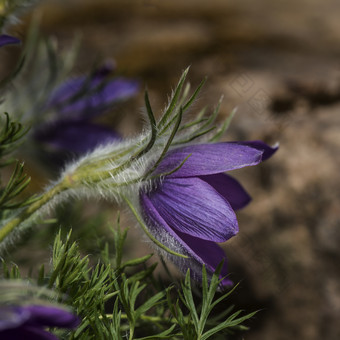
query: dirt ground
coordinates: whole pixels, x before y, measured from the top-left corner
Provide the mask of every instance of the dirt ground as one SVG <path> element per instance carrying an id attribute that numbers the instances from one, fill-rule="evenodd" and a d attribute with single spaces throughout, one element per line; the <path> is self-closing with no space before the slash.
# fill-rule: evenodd
<path id="1" fill-rule="evenodd" d="M 280 142 L 280 150 L 272 159 L 258 167 L 246 169 L 235 173 L 252 195 L 254 201 L 239 214 L 240 234 L 224 246 L 229 259 L 232 278 L 235 282 L 240 281 L 240 288 L 234 296 L 235 304 L 249 311 L 256 309 L 263 309 L 250 324 L 252 330 L 244 335 L 247 340 L 340 339 L 339 319 L 340 315 L 340 219 L 339 215 L 340 191 L 340 19 L 340 2 L 335 0 L 268 1 L 178 0 L 55 1 L 42 7 L 42 28 L 45 33 L 56 35 L 64 47 L 71 42 L 76 31 L 84 36 L 76 72 L 82 72 L 98 59 L 115 58 L 119 74 L 141 79 L 142 86 L 147 85 L 155 110 L 162 108 L 170 90 L 176 83 L 183 69 L 191 65 L 189 77 L 191 83 L 196 86 L 205 75 L 209 78 L 196 107 L 207 105 L 213 108 L 222 94 L 221 119 L 237 106 L 238 112 L 224 140 L 239 140 L 262 139 L 269 143 Z M 127 118 L 121 124 L 121 131 L 127 135 L 140 126 L 140 109 L 134 113 L 122 111 Z M 142 94 L 136 106 L 142 107 Z"/>

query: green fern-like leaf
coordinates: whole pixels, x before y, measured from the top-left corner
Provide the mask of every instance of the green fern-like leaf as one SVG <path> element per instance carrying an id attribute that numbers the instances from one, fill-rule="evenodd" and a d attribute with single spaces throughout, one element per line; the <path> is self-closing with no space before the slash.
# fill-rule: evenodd
<path id="1" fill-rule="evenodd" d="M 223 294 L 217 298 L 215 296 L 221 282 L 219 275 L 222 266 L 222 262 L 216 270 L 209 283 L 205 267 L 203 265 L 202 274 L 202 284 L 200 300 L 202 304 L 196 305 L 194 297 L 193 290 L 191 286 L 190 274 L 190 270 L 187 272 L 184 283 L 182 285 L 182 289 L 179 295 L 179 299 L 176 304 L 172 304 L 168 296 L 168 301 L 170 305 L 170 310 L 177 321 L 182 331 L 184 340 L 194 339 L 197 340 L 205 340 L 218 334 L 229 333 L 235 329 L 243 330 L 248 329 L 242 325 L 247 320 L 254 316 L 256 312 L 240 316 L 243 311 L 238 311 L 230 315 L 233 305 L 225 311 L 216 316 L 212 314 L 214 308 L 221 302 L 226 300 L 229 295 L 233 292 L 235 288 Z M 181 301 L 185 309 L 180 305 Z"/>
<path id="2" fill-rule="evenodd" d="M 8 113 L 4 113 L 4 116 L 0 117 L 0 120 L 2 128 L 0 130 L 0 167 L 6 166 L 14 162 L 16 160 L 11 159 L 4 161 L 3 158 L 13 152 L 20 144 L 20 142 L 24 135 L 28 132 L 29 128 L 16 121 L 13 121 L 10 117 Z"/>
<path id="3" fill-rule="evenodd" d="M 26 189 L 30 182 L 30 177 L 24 173 L 24 164 L 8 156 L 18 148 L 29 129 L 19 122 L 12 120 L 8 113 L 4 113 L 0 120 L 2 128 L 0 130 L 0 168 L 10 165 L 14 163 L 14 168 L 11 176 L 9 180 L 5 185 L 0 187 L 0 211 L 11 209 L 16 209 L 33 203 L 39 197 L 34 196 L 24 199 L 18 199 L 18 196 Z M 0 180 L 0 185 L 1 184 L 1 177 Z"/>

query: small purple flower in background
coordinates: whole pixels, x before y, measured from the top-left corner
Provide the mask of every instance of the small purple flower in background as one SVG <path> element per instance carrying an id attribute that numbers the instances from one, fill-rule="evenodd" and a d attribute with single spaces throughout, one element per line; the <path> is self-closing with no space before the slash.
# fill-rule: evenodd
<path id="1" fill-rule="evenodd" d="M 8 35 L 2 34 L 4 35 L 0 35 L 0 47 L 11 44 L 19 44 L 21 41 L 18 39 L 14 37 Z"/>
<path id="2" fill-rule="evenodd" d="M 118 77 L 108 81 L 106 78 L 113 69 L 113 65 L 107 64 L 90 76 L 81 76 L 67 81 L 54 91 L 51 95 L 44 109 L 56 111 L 56 117 L 54 121 L 44 124 L 37 129 L 34 134 L 35 139 L 46 146 L 51 150 L 72 152 L 78 155 L 85 153 L 95 148 L 96 146 L 120 139 L 119 135 L 114 131 L 104 126 L 92 122 L 91 119 L 103 113 L 116 103 L 127 99 L 137 94 L 139 86 L 137 81 Z"/>
<path id="3" fill-rule="evenodd" d="M 120 141 L 120 136 L 115 131 L 107 127 L 87 121 L 63 120 L 59 120 L 42 126 L 36 131 L 34 136 L 37 141 L 44 144 L 45 148 L 53 152 L 70 152 L 77 155 L 80 155 L 92 150 L 99 145 L 114 141 Z"/>
<path id="4" fill-rule="evenodd" d="M 260 141 L 251 141 L 247 142 L 229 142 L 213 144 L 202 144 L 186 146 L 171 150 L 160 163 L 154 174 L 159 175 L 166 174 L 152 190 L 140 193 L 140 200 L 143 216 L 147 223 L 150 232 L 154 237 L 168 248 L 189 257 L 187 259 L 173 255 L 169 255 L 171 259 L 184 272 L 190 267 L 192 278 L 201 281 L 202 264 L 205 264 L 208 274 L 214 272 L 219 263 L 225 260 L 220 276 L 225 277 L 228 273 L 226 260 L 224 252 L 216 243 L 225 242 L 238 232 L 238 224 L 234 211 L 242 208 L 249 203 L 250 197 L 240 184 L 233 178 L 224 172 L 258 164 L 268 158 L 276 151 L 277 147 L 272 148 Z M 227 277 L 222 281 L 222 285 L 230 285 L 231 281 Z M 180 166 L 184 159 L 187 159 L 180 168 L 173 172 L 173 170 Z"/>
<path id="5" fill-rule="evenodd" d="M 0 339 L 9 340 L 17 340 L 21 339 L 28 340 L 54 340 L 58 339 L 56 336 L 46 330 L 47 327 L 53 327 L 70 329 L 74 329 L 79 325 L 80 321 L 78 317 L 68 311 L 58 307 L 53 306 L 33 305 L 28 305 L 26 306 L 18 306 L 14 307 L 4 306 L 0 307 Z"/>
<path id="6" fill-rule="evenodd" d="M 53 92 L 50 97 L 47 104 L 47 108 L 55 108 L 61 117 L 70 118 L 69 115 L 73 118 L 77 118 L 81 119 L 88 118 L 95 116 L 105 111 L 108 107 L 114 103 L 127 99 L 136 94 L 139 87 L 138 82 L 134 80 L 128 80 L 121 77 L 117 77 L 111 80 L 104 79 L 114 70 L 114 65 L 108 62 L 98 69 L 90 76 L 81 76 L 68 80 Z"/>

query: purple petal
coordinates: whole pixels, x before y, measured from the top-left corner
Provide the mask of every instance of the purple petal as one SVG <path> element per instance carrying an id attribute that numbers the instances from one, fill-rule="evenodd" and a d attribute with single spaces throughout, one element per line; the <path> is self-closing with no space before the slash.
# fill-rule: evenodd
<path id="1" fill-rule="evenodd" d="M 225 174 L 213 174 L 215 175 L 201 176 L 200 178 L 209 184 L 230 203 L 231 207 L 235 210 L 241 209 L 247 205 L 251 201 L 251 197 L 249 195 L 244 189 L 239 182 L 230 176 Z"/>
<path id="2" fill-rule="evenodd" d="M 3 45 L 15 44 L 19 44 L 21 41 L 18 39 L 14 37 L 7 35 L 0 35 L 0 47 L 5 46 Z"/>
<path id="3" fill-rule="evenodd" d="M 73 152 L 78 154 L 82 154 L 92 150 L 97 146 L 121 139 L 117 133 L 106 127 L 82 121 L 57 121 L 55 123 L 43 126 L 35 132 L 34 138 L 38 141 L 44 143 L 51 148 L 58 151 L 63 150 Z"/>
<path id="4" fill-rule="evenodd" d="M 68 80 L 57 88 L 52 94 L 49 100 L 47 105 L 48 107 L 57 106 L 62 106 L 69 99 L 77 95 L 87 91 L 90 89 L 92 80 L 88 77 L 84 76 L 80 76 L 73 79 Z M 95 84 L 98 85 L 98 81 L 95 81 Z"/>
<path id="5" fill-rule="evenodd" d="M 115 102 L 121 101 L 126 99 L 136 94 L 138 87 L 138 83 L 135 81 L 129 81 L 122 79 L 116 79 L 109 82 L 102 87 L 100 86 L 96 89 L 91 90 L 91 93 L 86 94 L 84 97 L 74 102 L 64 106 L 61 110 L 62 114 L 66 114 L 74 112 L 81 112 L 89 114 L 96 112 L 99 113 Z"/>
<path id="6" fill-rule="evenodd" d="M 221 282 L 223 286 L 231 285 L 233 283 L 226 277 L 228 274 L 228 270 L 227 259 L 223 250 L 216 243 L 204 240 L 188 235 L 178 232 L 176 232 L 192 251 L 195 254 L 198 261 L 206 265 L 207 271 L 214 272 L 223 259 L 224 263 L 220 275 L 221 277 L 225 277 L 222 282 Z"/>
<path id="7" fill-rule="evenodd" d="M 46 327 L 58 327 L 71 329 L 77 327 L 80 322 L 79 318 L 68 311 L 58 307 L 35 305 L 30 305 L 28 306 L 12 307 L 0 308 L 0 315 L 1 319 L 0 324 L 0 338 L 10 340 L 24 339 L 27 340 L 57 340 L 57 337 L 43 329 Z"/>
<path id="8" fill-rule="evenodd" d="M 159 213 L 147 195 L 143 194 L 140 197 L 142 212 L 150 231 L 156 239 L 162 243 L 167 247 L 190 258 L 185 259 L 174 255 L 166 254 L 176 266 L 177 265 L 181 271 L 185 273 L 189 269 L 194 280 L 198 281 L 202 281 L 202 267 L 204 263 L 206 266 L 208 276 L 211 277 L 217 266 L 222 260 L 225 260 L 221 275 L 223 276 L 227 275 L 227 264 L 224 252 L 213 242 L 202 240 L 192 236 L 176 231 L 169 226 Z M 222 281 L 222 285 L 230 285 L 232 282 L 227 279 Z"/>
<path id="9" fill-rule="evenodd" d="M 34 327 L 20 327 L 20 328 L 8 330 L 1 332 L 0 330 L 0 338 L 6 340 L 21 340 L 19 339 L 28 340 L 58 340 L 58 338 L 54 335 L 40 328 Z"/>
<path id="10" fill-rule="evenodd" d="M 235 235 L 238 231 L 238 225 L 235 213 L 228 202 L 213 188 L 207 183 L 198 178 L 181 178 L 171 179 L 165 178 L 159 187 L 147 195 L 155 208 L 165 221 L 172 229 L 206 240 L 217 242 L 223 242 Z"/>
<path id="11" fill-rule="evenodd" d="M 92 76 L 81 76 L 70 79 L 66 81 L 56 89 L 49 99 L 48 106 L 62 106 L 69 98 L 69 101 L 72 97 L 77 96 L 81 97 L 101 84 L 103 84 L 105 77 L 109 75 L 114 69 L 114 63 L 108 62 L 98 69 L 95 72 Z"/>
<path id="12" fill-rule="evenodd" d="M 97 115 L 114 103 L 120 101 L 124 100 L 136 94 L 139 87 L 138 82 L 134 80 L 127 80 L 123 78 L 117 78 L 106 83 L 99 77 L 90 80 L 86 77 L 79 77 L 61 86 L 53 95 L 48 104 L 49 107 L 55 107 L 61 114 L 66 115 L 70 114 L 74 117 L 81 117 Z"/>
<path id="13" fill-rule="evenodd" d="M 1 307 L 0 310 L 0 332 L 3 330 L 8 329 L 15 328 L 19 326 L 29 319 L 30 315 L 30 313 L 26 310 L 22 308 L 8 307 Z"/>
<path id="14" fill-rule="evenodd" d="M 258 164 L 261 160 L 263 151 L 246 145 L 224 142 L 226 143 L 206 144 L 200 144 L 183 147 L 169 151 L 156 169 L 156 173 L 158 174 L 170 172 L 180 165 L 186 157 L 190 156 L 180 168 L 175 172 L 168 176 L 173 178 L 184 177 L 188 177 L 206 175 L 221 173 L 228 171 Z"/>
<path id="15" fill-rule="evenodd" d="M 272 147 L 259 140 L 254 140 L 256 141 L 235 142 L 231 142 L 239 145 L 243 145 L 251 147 L 261 151 L 263 151 L 262 157 L 262 161 L 264 161 L 271 157 L 278 149 L 279 148 L 278 144 Z"/>
<path id="16" fill-rule="evenodd" d="M 33 306 L 28 306 L 22 307 L 30 313 L 30 319 L 25 323 L 25 327 L 28 326 L 54 327 L 69 328 L 69 329 L 77 327 L 79 325 L 80 321 L 78 317 L 66 310 L 58 307 L 51 306 L 31 305 Z"/>

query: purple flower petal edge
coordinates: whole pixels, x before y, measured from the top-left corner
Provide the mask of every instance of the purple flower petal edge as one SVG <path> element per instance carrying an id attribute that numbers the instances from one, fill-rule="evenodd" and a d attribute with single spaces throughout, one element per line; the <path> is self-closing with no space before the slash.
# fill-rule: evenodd
<path id="1" fill-rule="evenodd" d="M 0 307 L 0 314 L 1 318 L 0 327 L 0 339 L 13 340 L 21 339 L 30 340 L 56 340 L 59 338 L 44 329 L 47 327 L 55 327 L 71 329 L 76 328 L 80 323 L 80 319 L 69 311 L 59 307 L 43 305 L 28 305 L 24 306 L 10 306 Z"/>
<path id="2" fill-rule="evenodd" d="M 13 37 L 12 36 L 3 34 L 4 35 L 0 35 L 0 47 L 11 44 L 19 44 L 21 42 L 20 39 Z"/>
<path id="3" fill-rule="evenodd" d="M 30 319 L 24 324 L 34 326 L 41 325 L 49 327 L 56 327 L 72 329 L 78 326 L 80 322 L 79 318 L 73 314 L 66 310 L 62 309 L 58 307 L 50 306 L 33 305 L 29 306 L 22 307 L 30 313 Z"/>
<path id="4" fill-rule="evenodd" d="M 25 309 L 18 307 L 14 307 L 16 308 L 6 306 L 4 307 L 0 307 L 0 333 L 2 332 L 1 331 L 6 329 L 15 328 L 19 326 L 29 319 L 30 315 L 29 311 Z"/>
<path id="5" fill-rule="evenodd" d="M 234 210 L 238 210 L 244 207 L 251 201 L 251 197 L 249 195 L 238 181 L 232 177 L 226 174 L 217 174 L 205 176 L 200 176 L 201 179 L 206 182 L 210 185 L 222 196 L 229 202 L 231 206 Z"/>
<path id="6" fill-rule="evenodd" d="M 226 142 L 224 143 L 191 145 L 171 150 L 167 154 L 161 162 L 156 170 L 156 174 L 166 173 L 175 169 L 187 158 L 184 164 L 175 172 L 168 176 L 173 178 L 198 176 L 215 174 L 237 169 L 258 164 L 262 159 L 263 150 L 246 145 L 234 143 Z"/>
<path id="7" fill-rule="evenodd" d="M 202 281 L 202 277 L 201 273 L 202 269 L 202 264 L 206 265 L 207 272 L 211 275 L 215 271 L 219 264 L 223 261 L 222 269 L 220 274 L 220 278 L 223 279 L 220 286 L 229 286 L 233 284 L 231 280 L 228 277 L 228 264 L 227 259 L 224 252 L 220 246 L 214 242 L 207 241 L 187 235 L 178 233 L 181 238 L 193 252 L 196 256 L 196 260 L 200 264 L 199 269 L 192 273 L 192 277 L 197 281 Z M 186 268 L 191 268 L 192 260 L 188 260 Z M 173 260 L 175 264 L 180 259 L 177 257 Z"/>
<path id="8" fill-rule="evenodd" d="M 167 254 L 171 261 L 178 266 L 181 271 L 185 273 L 189 267 L 190 269 L 191 277 L 197 281 L 201 281 L 202 266 L 206 265 L 208 277 L 210 277 L 216 269 L 218 264 L 224 260 L 224 265 L 221 274 L 221 278 L 228 274 L 226 258 L 222 249 L 215 243 L 184 234 L 178 231 L 174 231 L 164 220 L 150 200 L 145 194 L 141 194 L 140 200 L 144 217 L 146 220 L 150 229 L 149 230 L 157 240 L 158 240 L 167 247 L 181 254 L 188 256 L 188 258 L 183 258 L 175 255 Z M 226 277 L 221 283 L 222 286 L 227 286 L 233 283 Z"/>
<path id="9" fill-rule="evenodd" d="M 26 326 L 16 329 L 11 329 L 1 332 L 0 333 L 1 339 L 8 340 L 59 340 L 56 336 L 49 332 L 44 330 L 44 329 L 33 327 L 27 326 Z"/>
<path id="10" fill-rule="evenodd" d="M 234 144 L 248 146 L 254 148 L 263 152 L 262 157 L 262 161 L 264 161 L 271 157 L 278 149 L 279 147 L 278 143 L 273 146 L 272 147 L 263 142 L 259 140 L 253 140 L 255 141 L 236 142 L 229 142 Z"/>
<path id="11" fill-rule="evenodd" d="M 87 119 L 100 114 L 113 104 L 131 97 L 135 95 L 139 88 L 139 83 L 134 80 L 130 80 L 122 78 L 115 78 L 111 80 L 105 81 L 103 72 L 100 72 L 92 78 L 93 79 L 83 76 L 70 80 L 59 87 L 52 95 L 47 105 L 50 108 L 56 107 L 60 115 L 65 117 L 70 115 L 74 118 L 78 118 Z"/>
<path id="12" fill-rule="evenodd" d="M 229 203 L 210 185 L 202 179 L 193 177 L 195 178 L 165 178 L 159 188 L 146 195 L 153 206 L 162 217 L 167 224 L 174 230 L 197 237 L 201 239 L 217 242 L 223 242 L 235 235 L 238 231 L 238 225 L 235 213 Z"/>

